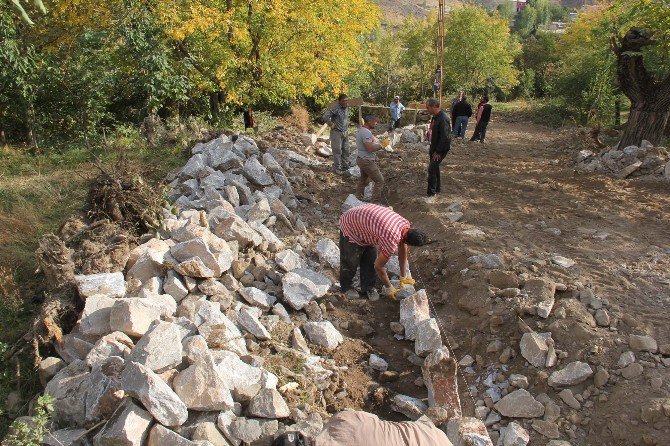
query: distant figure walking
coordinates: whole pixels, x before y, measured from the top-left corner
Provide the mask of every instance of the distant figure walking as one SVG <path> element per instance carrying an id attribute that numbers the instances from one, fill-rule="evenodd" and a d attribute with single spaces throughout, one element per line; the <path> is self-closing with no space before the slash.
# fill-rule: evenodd
<path id="1" fill-rule="evenodd" d="M 255 126 L 254 113 L 253 111 L 251 108 L 244 110 L 243 115 L 244 122 L 245 132 L 250 128 L 255 130 Z"/>
<path id="2" fill-rule="evenodd" d="M 358 130 L 356 134 L 357 158 L 357 164 L 361 172 L 357 189 L 357 195 L 359 199 L 364 200 L 364 191 L 371 179 L 374 183 L 372 194 L 372 201 L 378 203 L 381 197 L 381 193 L 384 185 L 384 178 L 377 164 L 377 157 L 376 152 L 384 148 L 370 130 L 375 129 L 378 119 L 375 115 L 368 115 L 364 117 L 364 124 Z"/>
<path id="3" fill-rule="evenodd" d="M 474 141 L 478 140 L 482 143 L 484 143 L 487 129 L 491 116 L 492 106 L 489 102 L 489 99 L 487 95 L 483 95 L 478 106 L 476 118 L 477 122 L 474 133 L 470 141 Z"/>
<path id="4" fill-rule="evenodd" d="M 350 153 L 348 137 L 349 117 L 349 113 L 348 98 L 346 94 L 340 94 L 337 103 L 326 111 L 323 117 L 324 120 L 331 128 L 330 136 L 331 148 L 333 152 L 333 166 L 336 173 L 340 175 L 348 175 Z"/>
<path id="5" fill-rule="evenodd" d="M 432 115 L 428 132 L 430 144 L 429 155 L 428 182 L 427 195 L 432 196 L 441 192 L 440 164 L 450 149 L 451 142 L 450 137 L 451 130 L 447 113 L 441 107 L 438 99 L 432 98 L 427 101 L 426 106 L 427 111 Z"/>
<path id="6" fill-rule="evenodd" d="M 461 101 L 464 95 L 464 91 L 460 91 L 452 100 L 450 104 L 449 113 L 451 120 L 451 128 L 455 130 L 455 122 L 454 107 L 455 107 L 457 103 Z"/>
<path id="7" fill-rule="evenodd" d="M 400 127 L 400 123 L 403 111 L 405 110 L 405 106 L 400 102 L 400 96 L 395 96 L 393 101 L 390 105 L 391 123 L 389 127 L 389 131 L 392 131 L 397 128 Z"/>
<path id="8" fill-rule="evenodd" d="M 467 128 L 469 118 L 471 117 L 473 113 L 471 105 L 467 101 L 467 96 L 463 94 L 462 98 L 454 107 L 452 115 L 455 117 L 454 124 L 454 134 L 456 138 L 461 138 L 462 141 L 465 141 L 465 135 Z"/>

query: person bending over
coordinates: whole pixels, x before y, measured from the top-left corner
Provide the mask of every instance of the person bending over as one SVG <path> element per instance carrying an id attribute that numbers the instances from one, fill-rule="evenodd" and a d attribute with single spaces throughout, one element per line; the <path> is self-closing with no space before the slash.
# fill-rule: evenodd
<path id="1" fill-rule="evenodd" d="M 382 294 L 394 300 L 397 289 L 391 284 L 385 265 L 397 249 L 401 275 L 400 286 L 407 284 L 411 285 L 415 283 L 410 274 L 407 273 L 408 259 L 408 246 L 421 246 L 426 244 L 428 240 L 426 233 L 412 227 L 410 222 L 389 208 L 373 204 L 365 204 L 351 209 L 342 214 L 339 219 L 340 233 L 340 282 L 341 288 L 344 293 L 351 289 L 356 270 L 360 267 L 361 292 L 365 294 L 376 292 L 375 287 L 376 276 L 380 278 L 383 284 Z"/>

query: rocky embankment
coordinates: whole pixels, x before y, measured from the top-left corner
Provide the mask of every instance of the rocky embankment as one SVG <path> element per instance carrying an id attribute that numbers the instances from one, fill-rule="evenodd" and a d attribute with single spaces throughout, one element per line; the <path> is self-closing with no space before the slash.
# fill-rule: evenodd
<path id="1" fill-rule="evenodd" d="M 267 444 L 282 430 L 299 430 L 313 435 L 320 431 L 334 400 L 347 398 L 347 383 L 341 376 L 347 367 L 332 359 L 332 355 L 346 340 L 328 316 L 337 300 L 333 277 L 339 267 L 339 248 L 327 237 L 310 246 L 306 226 L 297 213 L 299 205 L 291 185 L 293 167 L 308 169 L 320 163 L 293 151 L 270 148 L 262 152 L 253 139 L 242 136 L 233 141 L 224 135 L 208 143 L 196 145 L 187 164 L 169 177 L 168 196 L 174 205 L 165 211 L 162 229 L 144 236 L 130 253 L 122 271 L 74 276 L 84 308 L 74 329 L 55 346 L 59 357 L 43 358 L 38 371 L 46 392 L 54 398 L 53 427 L 43 443 L 50 445 L 197 445 Z M 455 362 L 443 344 L 437 320 L 431 317 L 425 291 L 405 288 L 398 321 L 391 324 L 398 338 L 414 341 L 415 361 L 424 365 L 423 383 L 429 390 L 428 403 L 402 394 L 393 396 L 394 408 L 411 419 L 419 418 L 432 407 L 443 407 L 442 420 L 455 444 L 491 444 L 482 421 L 462 417 L 455 385 Z M 429 371 L 446 365 L 451 385 L 442 389 Z M 367 367 L 373 372 L 386 373 L 389 364 L 378 355 L 370 355 Z M 352 195 L 343 208 L 360 204 Z"/>

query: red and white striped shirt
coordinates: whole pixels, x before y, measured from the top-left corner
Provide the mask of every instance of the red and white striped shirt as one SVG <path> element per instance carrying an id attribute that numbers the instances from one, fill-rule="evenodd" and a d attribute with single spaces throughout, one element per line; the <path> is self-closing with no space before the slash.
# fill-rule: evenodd
<path id="1" fill-rule="evenodd" d="M 410 222 L 389 208 L 373 204 L 367 204 L 352 208 L 341 215 L 339 222 L 340 228 L 345 236 L 352 242 L 360 246 L 376 246 L 386 257 L 391 257 L 408 230 L 411 226 Z"/>

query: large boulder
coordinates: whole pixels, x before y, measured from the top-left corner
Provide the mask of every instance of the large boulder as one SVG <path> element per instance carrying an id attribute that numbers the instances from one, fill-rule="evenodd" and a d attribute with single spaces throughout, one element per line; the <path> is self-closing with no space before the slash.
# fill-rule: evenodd
<path id="1" fill-rule="evenodd" d="M 344 340 L 343 336 L 339 332 L 332 324 L 330 321 L 319 321 L 315 322 L 308 322 L 303 325 L 303 329 L 305 330 L 308 339 L 310 343 L 324 347 L 328 349 L 334 349 L 340 345 Z"/>
<path id="2" fill-rule="evenodd" d="M 104 273 L 85 275 L 77 275 L 74 277 L 80 296 L 85 299 L 95 295 L 101 295 L 111 298 L 120 297 L 124 297 L 126 292 L 126 283 L 122 272 L 115 272 L 113 273 Z"/>
<path id="3" fill-rule="evenodd" d="M 319 240 L 316 245 L 316 251 L 318 255 L 320 262 L 329 266 L 334 269 L 338 269 L 340 266 L 340 251 L 338 245 L 330 239 L 325 238 Z"/>
<path id="4" fill-rule="evenodd" d="M 130 356 L 130 360 L 145 366 L 156 373 L 161 373 L 173 368 L 180 364 L 182 360 L 181 330 L 177 324 L 159 321 L 151 326 L 134 347 Z"/>
<path id="5" fill-rule="evenodd" d="M 553 387 L 569 387 L 580 383 L 586 380 L 592 376 L 594 372 L 593 371 L 589 364 L 578 361 L 567 364 L 563 369 L 554 372 L 549 376 L 548 384 Z"/>
<path id="6" fill-rule="evenodd" d="M 184 424 L 188 417 L 188 411 L 186 406 L 177 395 L 158 375 L 142 365 L 135 362 L 130 362 L 125 368 L 121 376 L 121 381 L 125 392 L 140 401 L 142 404 L 158 422 L 166 426 L 178 426 Z"/>
<path id="7" fill-rule="evenodd" d="M 429 311 L 429 304 L 426 292 L 422 289 L 417 292 L 413 295 L 403 300 L 400 304 L 400 323 L 405 327 L 405 338 L 409 340 L 415 340 L 418 332 L 418 327 L 420 323 L 430 318 Z"/>
<path id="8" fill-rule="evenodd" d="M 276 389 L 261 389 L 252 399 L 249 405 L 248 413 L 253 416 L 272 419 L 285 418 L 290 415 L 290 409 L 283 398 Z"/>
<path id="9" fill-rule="evenodd" d="M 233 409 L 234 403 L 230 390 L 220 375 L 215 364 L 211 358 L 204 357 L 175 376 L 173 383 L 174 390 L 181 400 L 186 404 L 189 409 L 200 411 L 217 411 Z"/>
<path id="10" fill-rule="evenodd" d="M 239 290 L 240 295 L 251 305 L 261 308 L 264 310 L 269 310 L 276 302 L 276 298 L 255 287 L 246 287 Z"/>
<path id="11" fill-rule="evenodd" d="M 90 375 L 88 366 L 84 361 L 76 360 L 66 367 L 60 370 L 48 384 L 45 389 L 45 394 L 52 396 L 54 399 L 54 410 L 51 416 L 55 422 L 61 425 L 78 427 L 82 427 L 85 423 L 86 411 L 86 397 L 90 384 Z"/>
<path id="12" fill-rule="evenodd" d="M 148 412 L 136 405 L 128 398 L 122 407 L 118 409 L 94 438 L 93 441 L 94 446 L 143 446 L 145 442 L 150 426 L 153 420 L 151 416 Z"/>
<path id="13" fill-rule="evenodd" d="M 132 337 L 141 337 L 149 328 L 153 322 L 161 317 L 163 309 L 152 300 L 144 298 L 130 298 L 126 299 L 118 299 L 115 303 L 111 310 L 110 317 L 110 328 L 114 331 L 120 331 Z"/>
<path id="14" fill-rule="evenodd" d="M 529 392 L 524 389 L 519 389 L 510 393 L 504 397 L 494 405 L 495 410 L 503 416 L 511 418 L 538 418 L 544 415 L 545 408 L 543 404 L 536 400 Z"/>
<path id="15" fill-rule="evenodd" d="M 117 299 L 103 295 L 94 295 L 86 298 L 84 309 L 80 317 L 79 328 L 80 333 L 88 335 L 105 335 L 111 332 L 110 323 L 110 316 L 112 308 Z"/>
<path id="16" fill-rule="evenodd" d="M 284 299 L 288 304 L 296 310 L 300 310 L 312 300 L 324 296 L 328 291 L 332 283 L 327 277 L 320 273 L 306 268 L 300 268 L 288 272 L 282 279 L 282 283 Z"/>
<path id="17" fill-rule="evenodd" d="M 441 348 L 442 346 L 442 341 L 441 334 L 436 318 L 429 318 L 419 323 L 417 327 L 417 332 L 415 344 L 415 353 L 419 356 L 425 356 Z"/>

